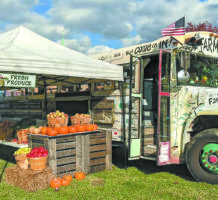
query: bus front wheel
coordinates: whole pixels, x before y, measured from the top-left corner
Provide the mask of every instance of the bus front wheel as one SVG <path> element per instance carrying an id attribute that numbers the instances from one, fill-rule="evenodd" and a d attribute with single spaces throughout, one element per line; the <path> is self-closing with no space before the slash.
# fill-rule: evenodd
<path id="1" fill-rule="evenodd" d="M 192 138 L 192 139 L 188 145 L 186 153 L 186 160 L 187 166 L 190 172 L 194 178 L 198 181 L 206 182 L 212 184 L 218 184 L 218 129 L 209 129 L 201 132 Z"/>

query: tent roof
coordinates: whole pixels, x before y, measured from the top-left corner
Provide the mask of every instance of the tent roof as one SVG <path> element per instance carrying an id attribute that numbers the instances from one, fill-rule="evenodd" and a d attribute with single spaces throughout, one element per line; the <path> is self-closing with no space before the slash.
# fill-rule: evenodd
<path id="1" fill-rule="evenodd" d="M 21 26 L 10 31 L 0 35 L 0 72 L 13 72 L 31 74 L 37 74 L 37 85 L 43 85 L 43 80 L 46 79 L 48 85 L 66 85 L 72 83 L 80 83 L 82 82 L 87 83 L 105 80 L 103 81 L 110 80 L 123 81 L 123 70 L 121 66 L 116 65 L 97 60 L 60 45 L 39 35 L 24 27 Z"/>

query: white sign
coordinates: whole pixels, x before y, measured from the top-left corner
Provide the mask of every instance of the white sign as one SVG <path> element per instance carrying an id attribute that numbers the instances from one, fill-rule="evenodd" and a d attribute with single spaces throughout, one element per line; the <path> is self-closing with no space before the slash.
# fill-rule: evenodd
<path id="1" fill-rule="evenodd" d="M 1 73 L 0 76 L 1 77 L 3 77 L 4 82 L 4 86 L 7 87 L 24 88 L 30 88 L 35 87 L 36 83 L 36 76 L 34 75 L 18 74 L 5 74 Z"/>
<path id="2" fill-rule="evenodd" d="M 218 103 L 218 90 L 216 89 L 212 89 L 214 90 L 209 90 L 207 96 L 206 101 L 206 105 L 211 105 L 209 106 L 217 105 Z"/>

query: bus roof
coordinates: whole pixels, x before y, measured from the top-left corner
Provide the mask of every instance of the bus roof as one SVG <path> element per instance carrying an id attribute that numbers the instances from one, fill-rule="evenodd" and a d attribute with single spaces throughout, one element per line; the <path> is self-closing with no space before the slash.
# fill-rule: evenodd
<path id="1" fill-rule="evenodd" d="M 201 39 L 202 43 L 202 44 L 196 47 L 198 48 L 192 50 L 196 53 L 201 52 L 205 53 L 203 54 L 205 55 L 218 58 L 218 34 L 213 33 L 204 31 L 200 31 L 202 32 L 191 32 L 187 33 L 183 36 L 175 36 L 173 37 L 169 36 L 160 38 L 152 42 L 145 43 L 132 46 L 118 49 L 104 52 L 94 55 L 93 57 L 97 59 L 115 64 L 118 64 L 129 63 L 129 54 L 131 53 L 138 56 L 156 53 L 160 52 L 159 51 L 159 49 L 169 49 L 180 46 L 187 43 L 188 40 L 189 42 L 191 37 L 195 38 L 195 41 L 191 40 L 192 42 L 196 42 Z"/>

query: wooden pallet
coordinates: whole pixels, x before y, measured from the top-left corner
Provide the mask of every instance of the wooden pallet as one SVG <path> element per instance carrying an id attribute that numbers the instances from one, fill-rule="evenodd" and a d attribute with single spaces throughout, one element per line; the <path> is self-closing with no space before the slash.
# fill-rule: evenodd
<path id="1" fill-rule="evenodd" d="M 49 136 L 37 135 L 28 134 L 29 147 L 33 148 L 41 146 L 49 150 L 49 156 L 48 163 L 52 170 L 54 175 L 61 176 L 66 173 L 69 173 L 73 175 L 78 171 L 82 171 L 86 174 L 97 172 L 106 169 L 112 169 L 112 150 L 111 131 L 105 130 L 101 130 L 99 131 L 95 131 L 72 134 L 62 135 L 50 137 Z"/>

